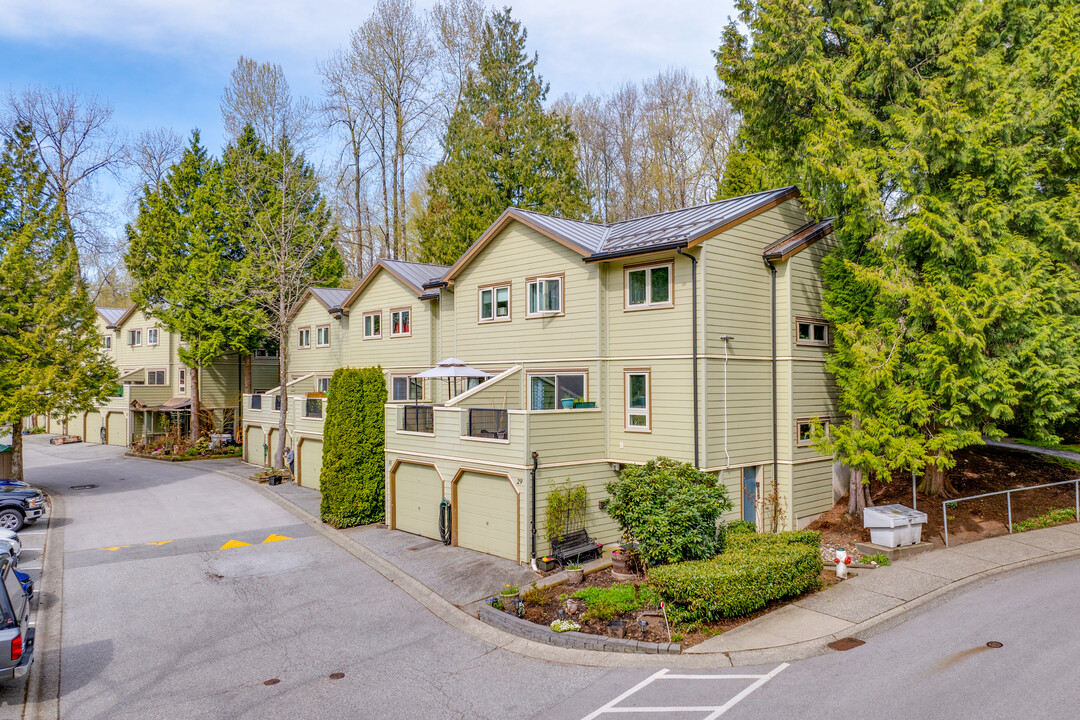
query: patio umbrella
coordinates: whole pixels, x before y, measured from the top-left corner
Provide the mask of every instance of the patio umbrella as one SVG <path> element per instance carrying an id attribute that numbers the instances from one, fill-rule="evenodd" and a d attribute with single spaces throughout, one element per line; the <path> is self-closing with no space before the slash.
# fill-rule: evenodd
<path id="1" fill-rule="evenodd" d="M 451 357 L 440 362 L 433 368 L 411 376 L 413 379 L 446 378 L 448 385 L 448 394 L 450 390 L 450 380 L 454 379 L 454 395 L 457 395 L 457 379 L 462 378 L 485 378 L 492 377 L 489 373 L 470 367 L 462 361 Z"/>

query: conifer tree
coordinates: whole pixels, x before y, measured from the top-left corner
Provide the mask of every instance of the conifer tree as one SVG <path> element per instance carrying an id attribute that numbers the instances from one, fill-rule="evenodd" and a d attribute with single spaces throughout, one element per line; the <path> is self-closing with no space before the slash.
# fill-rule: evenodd
<path id="1" fill-rule="evenodd" d="M 423 262 L 452 264 L 506 208 L 510 206 L 572 218 L 582 218 L 588 210 L 585 190 L 576 173 L 575 140 L 568 120 L 542 107 L 549 88 L 536 73 L 537 55 L 529 57 L 525 49 L 527 31 L 505 10 L 493 13 L 485 25 L 477 74 L 471 75 L 445 137 L 445 160 L 432 168 L 428 176 L 428 212 L 419 221 Z"/>
<path id="2" fill-rule="evenodd" d="M 41 413 L 68 417 L 75 412 L 90 410 L 94 402 L 102 402 L 117 377 L 116 369 L 101 351 L 101 339 L 95 327 L 95 314 L 79 271 L 78 255 L 70 225 L 47 188 L 47 177 L 39 161 L 30 124 L 22 123 L 16 125 L 0 156 L 0 423 L 12 425 L 14 479 L 23 479 L 21 431 L 24 416 Z"/>

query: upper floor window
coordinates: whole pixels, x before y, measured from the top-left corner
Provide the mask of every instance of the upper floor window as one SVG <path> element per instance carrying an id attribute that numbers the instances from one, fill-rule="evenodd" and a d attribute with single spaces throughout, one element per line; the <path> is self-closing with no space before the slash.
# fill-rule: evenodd
<path id="1" fill-rule="evenodd" d="M 570 400 L 570 407 L 574 399 L 585 397 L 587 384 L 585 373 L 553 373 L 551 374 L 530 374 L 529 379 L 529 407 L 533 410 L 548 410 L 562 408 L 564 400 Z"/>
<path id="2" fill-rule="evenodd" d="M 647 370 L 626 370 L 625 375 L 625 390 L 626 412 L 625 429 L 635 431 L 651 431 L 651 372 Z"/>
<path id="3" fill-rule="evenodd" d="M 178 371 L 178 392 L 182 394 L 186 393 L 187 375 L 187 369 L 182 367 Z"/>
<path id="4" fill-rule="evenodd" d="M 137 330 L 128 330 L 128 344 L 132 346 L 141 346 L 142 342 L 142 330 L 141 329 Z"/>
<path id="5" fill-rule="evenodd" d="M 311 332 L 310 328 L 306 327 L 298 329 L 298 348 L 303 349 L 311 348 Z"/>
<path id="6" fill-rule="evenodd" d="M 330 326 L 328 325 L 316 327 L 316 347 L 326 347 L 330 346 Z"/>
<path id="7" fill-rule="evenodd" d="M 808 345 L 825 346 L 829 345 L 829 327 L 827 321 L 818 319 L 800 318 L 796 318 L 797 337 L 796 335 L 797 344 L 802 345 Z"/>
<path id="8" fill-rule="evenodd" d="M 106 350 L 111 350 L 112 346 L 112 335 L 104 335 L 103 338 L 103 348 Z"/>
<path id="9" fill-rule="evenodd" d="M 148 370 L 146 374 L 146 385 L 166 385 L 166 371 L 162 369 L 160 370 Z"/>
<path id="10" fill-rule="evenodd" d="M 488 322 L 507 321 L 511 320 L 511 305 L 510 294 L 511 288 L 510 284 L 504 284 L 479 289 L 479 322 Z"/>
<path id="11" fill-rule="evenodd" d="M 152 346 L 158 345 L 159 341 L 159 328 L 151 328 L 147 330 L 147 345 Z"/>
<path id="12" fill-rule="evenodd" d="M 624 275 L 624 287 L 625 309 L 632 310 L 672 306 L 672 264 L 671 261 L 659 264 L 626 268 Z"/>
<path id="13" fill-rule="evenodd" d="M 812 445 L 813 439 L 813 422 L 814 418 L 800 418 L 796 420 L 796 447 L 806 447 Z M 825 434 L 829 434 L 830 428 L 830 420 L 827 418 L 817 418 L 823 427 Z"/>
<path id="14" fill-rule="evenodd" d="M 391 400 L 394 402 L 415 401 L 419 401 L 423 399 L 424 393 L 423 380 L 413 378 L 406 376 L 391 376 Z"/>
<path id="15" fill-rule="evenodd" d="M 327 393 L 328 391 L 331 378 L 327 376 L 317 377 L 316 381 L 316 385 L 317 391 L 323 393 Z"/>
<path id="16" fill-rule="evenodd" d="M 391 337 L 403 336 L 407 336 L 411 334 L 411 309 L 398 309 L 391 311 Z"/>
<path id="17" fill-rule="evenodd" d="M 278 348 L 275 346 L 269 346 L 265 348 L 257 349 L 255 353 L 255 357 L 278 357 Z"/>
<path id="18" fill-rule="evenodd" d="M 364 335 L 364 339 L 377 339 L 381 338 L 381 312 L 375 312 L 371 313 L 365 313 L 363 317 Z"/>
<path id="19" fill-rule="evenodd" d="M 563 276 L 536 278 L 527 281 L 527 294 L 528 300 L 527 317 L 558 315 L 563 314 Z"/>

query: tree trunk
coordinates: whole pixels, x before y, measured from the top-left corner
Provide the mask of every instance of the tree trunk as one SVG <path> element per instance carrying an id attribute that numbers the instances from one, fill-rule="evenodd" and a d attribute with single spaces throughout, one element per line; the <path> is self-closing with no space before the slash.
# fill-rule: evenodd
<path id="1" fill-rule="evenodd" d="M 24 481 L 23 461 L 22 418 L 13 421 L 12 426 L 12 479 L 20 481 Z"/>
<path id="2" fill-rule="evenodd" d="M 200 380 L 200 367 L 188 368 L 191 379 L 190 438 L 193 444 L 197 442 L 200 436 L 200 420 L 199 416 L 200 410 L 199 396 Z"/>
<path id="3" fill-rule="evenodd" d="M 848 515 L 861 522 L 863 511 L 867 505 L 867 493 L 863 481 L 863 473 L 862 469 L 852 467 L 849 488 L 849 496 Z"/>
<path id="4" fill-rule="evenodd" d="M 941 497 L 948 498 L 956 493 L 955 488 L 953 487 L 946 471 L 934 465 L 927 465 L 921 482 L 917 491 L 932 497 Z"/>
<path id="5" fill-rule="evenodd" d="M 243 356 L 243 369 L 242 394 L 252 394 L 252 357 L 249 353 Z"/>
<path id="6" fill-rule="evenodd" d="M 279 413 L 277 446 L 274 457 L 273 467 L 283 467 L 283 459 L 285 448 L 285 430 L 288 410 L 287 365 L 286 351 L 288 340 L 287 335 L 284 340 L 279 339 L 279 391 L 281 400 Z"/>

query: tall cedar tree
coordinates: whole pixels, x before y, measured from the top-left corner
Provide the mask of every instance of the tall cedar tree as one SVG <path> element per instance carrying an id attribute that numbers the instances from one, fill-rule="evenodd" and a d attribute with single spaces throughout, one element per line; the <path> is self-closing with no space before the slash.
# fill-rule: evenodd
<path id="1" fill-rule="evenodd" d="M 925 469 L 923 491 L 948 494 L 952 452 L 1012 423 L 1037 436 L 1053 438 L 1055 427 L 1079 407 L 1080 294 L 1076 268 L 1080 253 L 1080 84 L 1080 5 L 1059 0 L 1011 0 L 886 3 L 852 0 L 838 4 L 819 0 L 739 0 L 749 40 L 730 24 L 716 57 L 725 92 L 745 121 L 740 134 L 750 152 L 779 161 L 778 174 L 800 184 L 813 214 L 837 216 L 838 250 L 826 262 L 825 316 L 835 325 L 835 347 L 828 364 L 840 384 L 842 409 L 851 419 L 818 444 L 853 465 L 856 481 L 865 472 L 887 479 L 894 468 Z M 862 507 L 864 493 L 852 492 L 851 509 Z"/>
<path id="2" fill-rule="evenodd" d="M 47 191 L 47 177 L 39 161 L 31 126 L 20 122 L 5 143 L 0 162 L 0 424 L 12 425 L 14 479 L 23 480 L 22 443 L 22 418 L 39 412 L 67 418 L 74 413 L 91 409 L 94 402 L 102 403 L 118 378 L 116 368 L 101 351 L 102 342 L 95 325 L 96 317 L 78 268 L 79 262 L 72 231 L 55 198 Z"/>
<path id="3" fill-rule="evenodd" d="M 287 367 L 290 348 L 289 335 L 293 313 L 310 286 L 337 286 L 344 271 L 344 265 L 334 243 L 336 226 L 320 188 L 314 168 L 286 137 L 274 149 L 264 145 L 249 126 L 236 143 L 227 147 L 223 161 L 225 195 L 229 198 L 230 223 L 237 229 L 244 256 L 236 283 L 217 287 L 215 295 L 221 305 L 250 305 L 255 311 L 246 315 L 253 331 L 262 332 L 278 347 L 279 385 L 283 398 L 279 411 L 277 445 L 274 455 L 274 466 L 282 467 L 286 437 L 285 426 L 289 409 Z"/>
<path id="4" fill-rule="evenodd" d="M 133 298 L 148 314 L 160 319 L 168 330 L 179 333 L 185 343 L 178 347 L 179 358 L 191 369 L 191 440 L 196 441 L 200 435 L 200 370 L 230 352 L 249 355 L 266 337 L 250 320 L 255 304 L 249 300 L 221 302 L 218 289 L 236 283 L 244 251 L 236 228 L 230 224 L 233 216 L 228 210 L 221 165 L 201 146 L 197 130 L 183 155 L 158 186 L 144 188 L 135 222 L 127 227 L 129 247 L 125 257 L 126 265 L 135 282 Z"/>
<path id="5" fill-rule="evenodd" d="M 422 261 L 451 265 L 505 209 L 511 206 L 571 218 L 582 218 L 588 210 L 585 190 L 576 173 L 575 140 L 568 120 L 542 107 L 549 88 L 536 74 L 537 54 L 529 58 L 525 50 L 527 31 L 506 10 L 494 12 L 485 25 L 478 74 L 470 76 L 459 105 L 451 119 L 445 140 L 446 159 L 432 168 L 427 177 L 429 190 L 427 213 L 419 220 Z"/>

